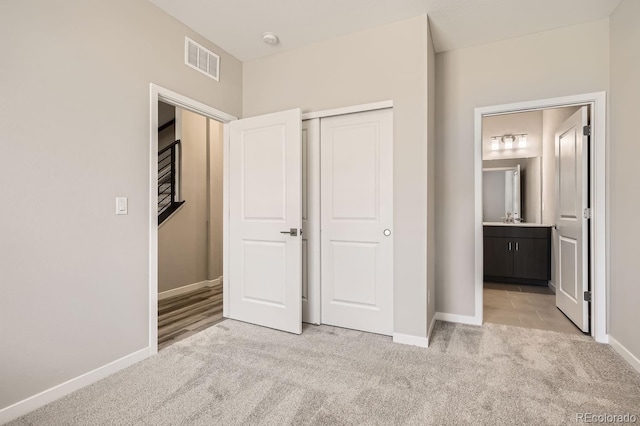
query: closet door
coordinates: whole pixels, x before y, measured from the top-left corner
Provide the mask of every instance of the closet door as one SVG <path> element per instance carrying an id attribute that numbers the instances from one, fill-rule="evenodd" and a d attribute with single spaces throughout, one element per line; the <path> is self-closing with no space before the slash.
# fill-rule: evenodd
<path id="1" fill-rule="evenodd" d="M 393 333 L 393 116 L 392 109 L 387 109 L 321 119 L 321 258 L 322 323 L 348 328 L 388 335 Z"/>
<path id="2" fill-rule="evenodd" d="M 320 119 L 302 121 L 302 227 L 303 231 L 302 238 L 302 314 L 303 322 L 320 324 L 320 179 Z"/>

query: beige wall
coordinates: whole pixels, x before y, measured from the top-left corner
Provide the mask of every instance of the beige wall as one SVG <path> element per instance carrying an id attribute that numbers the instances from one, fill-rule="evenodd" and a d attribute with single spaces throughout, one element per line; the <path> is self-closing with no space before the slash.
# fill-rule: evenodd
<path id="1" fill-rule="evenodd" d="M 436 287 L 435 272 L 435 252 L 436 248 L 435 241 L 435 101 L 436 85 L 435 52 L 432 35 L 430 28 L 430 22 L 427 34 L 428 38 L 427 43 L 427 73 L 428 83 L 427 98 L 428 102 L 427 113 L 427 134 L 428 138 L 427 143 L 428 149 L 427 158 L 428 162 L 427 175 L 427 251 L 427 274 L 428 294 L 429 294 L 427 311 L 428 319 L 428 324 L 431 325 L 434 319 L 436 311 L 435 285 Z"/>
<path id="2" fill-rule="evenodd" d="M 209 262 L 208 279 L 211 280 L 217 279 L 223 275 L 223 163 L 223 125 L 215 120 L 209 120 L 209 175 L 208 175 L 210 191 L 209 192 L 209 223 L 211 224 L 209 230 Z"/>
<path id="3" fill-rule="evenodd" d="M 496 160 L 501 159 L 535 157 L 542 156 L 542 111 L 532 111 L 529 112 L 491 116 L 483 118 L 482 128 L 483 152 L 483 160 Z M 501 150 L 491 150 L 491 136 L 514 135 L 522 133 L 527 134 L 527 148 L 518 148 L 518 138 L 516 138 L 513 149 L 504 149 L 504 145 L 500 142 Z"/>
<path id="4" fill-rule="evenodd" d="M 609 218 L 610 228 L 610 335 L 628 349 L 638 360 L 640 356 L 640 311 L 637 304 L 640 299 L 640 287 L 639 283 L 640 269 L 637 246 L 640 239 L 640 229 L 637 218 L 640 207 L 640 199 L 638 195 L 638 173 L 637 162 L 640 157 L 640 145 L 638 141 L 638 119 L 640 115 L 640 108 L 637 95 L 640 91 L 640 24 L 640 2 L 633 0 L 623 0 L 611 18 L 611 94 L 610 99 L 611 135 L 609 168 L 610 172 L 609 188 L 610 192 Z"/>
<path id="5" fill-rule="evenodd" d="M 427 316 L 427 75 L 428 52 L 426 15 L 312 45 L 244 63 L 243 92 L 244 117 L 298 107 L 307 112 L 384 100 L 394 101 L 394 332 L 426 338 Z"/>
<path id="6" fill-rule="evenodd" d="M 525 160 L 524 175 L 523 196 L 525 209 L 523 211 L 523 218 L 525 222 L 538 223 L 542 223 L 542 214 L 541 210 L 542 196 L 542 171 L 541 169 L 542 157 L 533 157 Z"/>
<path id="7" fill-rule="evenodd" d="M 0 2 L 0 86 L 1 148 L 5 161 L 0 173 L 6 183 L 2 193 L 13 207 L 1 209 L 2 236 L 0 240 L 1 278 L 0 317 L 2 340 L 0 354 L 0 409 L 149 346 L 149 291 L 148 284 L 150 124 L 149 83 L 153 82 L 239 117 L 242 112 L 242 64 L 145 0 L 61 0 L 4 0 Z M 186 34 L 221 56 L 221 82 L 217 82 L 184 65 L 184 39 Z M 115 216 L 115 196 L 129 197 L 129 215 Z"/>
<path id="8" fill-rule="evenodd" d="M 176 118 L 176 107 L 162 102 L 158 102 L 158 126 L 160 127 L 171 120 Z M 176 126 L 174 124 L 158 132 L 158 149 L 159 151 L 171 144 L 176 140 Z"/>
<path id="9" fill-rule="evenodd" d="M 474 315 L 475 206 L 474 201 L 474 108 L 530 100 L 607 90 L 609 79 L 609 20 L 598 21 L 438 54 L 436 58 L 437 89 L 436 94 L 436 212 L 436 308 L 441 312 L 470 316 Z M 505 64 L 497 68 L 496 63 Z"/>
<path id="10" fill-rule="evenodd" d="M 197 283 L 208 279 L 208 240 L 207 236 L 208 206 L 207 184 L 208 168 L 207 160 L 208 140 L 207 118 L 185 110 L 178 110 L 181 120 L 181 143 L 180 198 L 185 202 L 181 208 L 158 228 L 158 291 L 163 292 L 191 284 Z"/>

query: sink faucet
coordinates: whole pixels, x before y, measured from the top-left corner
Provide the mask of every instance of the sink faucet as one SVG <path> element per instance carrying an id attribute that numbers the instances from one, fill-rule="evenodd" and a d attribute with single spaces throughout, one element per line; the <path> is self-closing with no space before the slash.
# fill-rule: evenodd
<path id="1" fill-rule="evenodd" d="M 511 212 L 507 212 L 505 218 L 502 219 L 504 219 L 504 223 L 514 223 L 514 218 Z"/>

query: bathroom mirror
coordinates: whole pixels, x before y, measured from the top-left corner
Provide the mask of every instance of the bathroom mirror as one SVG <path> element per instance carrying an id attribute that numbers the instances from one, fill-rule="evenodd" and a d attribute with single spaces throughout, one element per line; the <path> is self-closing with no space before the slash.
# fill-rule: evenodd
<path id="1" fill-rule="evenodd" d="M 521 169 L 519 164 L 514 167 L 507 167 L 487 168 L 483 169 L 483 222 L 513 222 L 518 223 L 522 221 L 521 206 Z"/>

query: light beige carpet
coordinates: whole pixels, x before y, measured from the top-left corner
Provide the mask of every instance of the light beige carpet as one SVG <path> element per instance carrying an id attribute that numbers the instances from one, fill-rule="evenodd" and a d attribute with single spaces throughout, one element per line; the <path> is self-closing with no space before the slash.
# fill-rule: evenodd
<path id="1" fill-rule="evenodd" d="M 168 348 L 155 356 L 27 415 L 11 424 L 18 425 L 233 425 L 237 424 L 296 425 L 488 424 L 563 424 L 575 422 L 577 413 L 640 414 L 640 375 L 608 346 L 598 344 L 586 337 L 493 324 L 477 327 L 437 322 L 430 348 L 426 349 L 395 344 L 387 337 L 327 326 L 306 326 L 302 335 L 298 336 L 234 321 L 227 320 Z"/>

